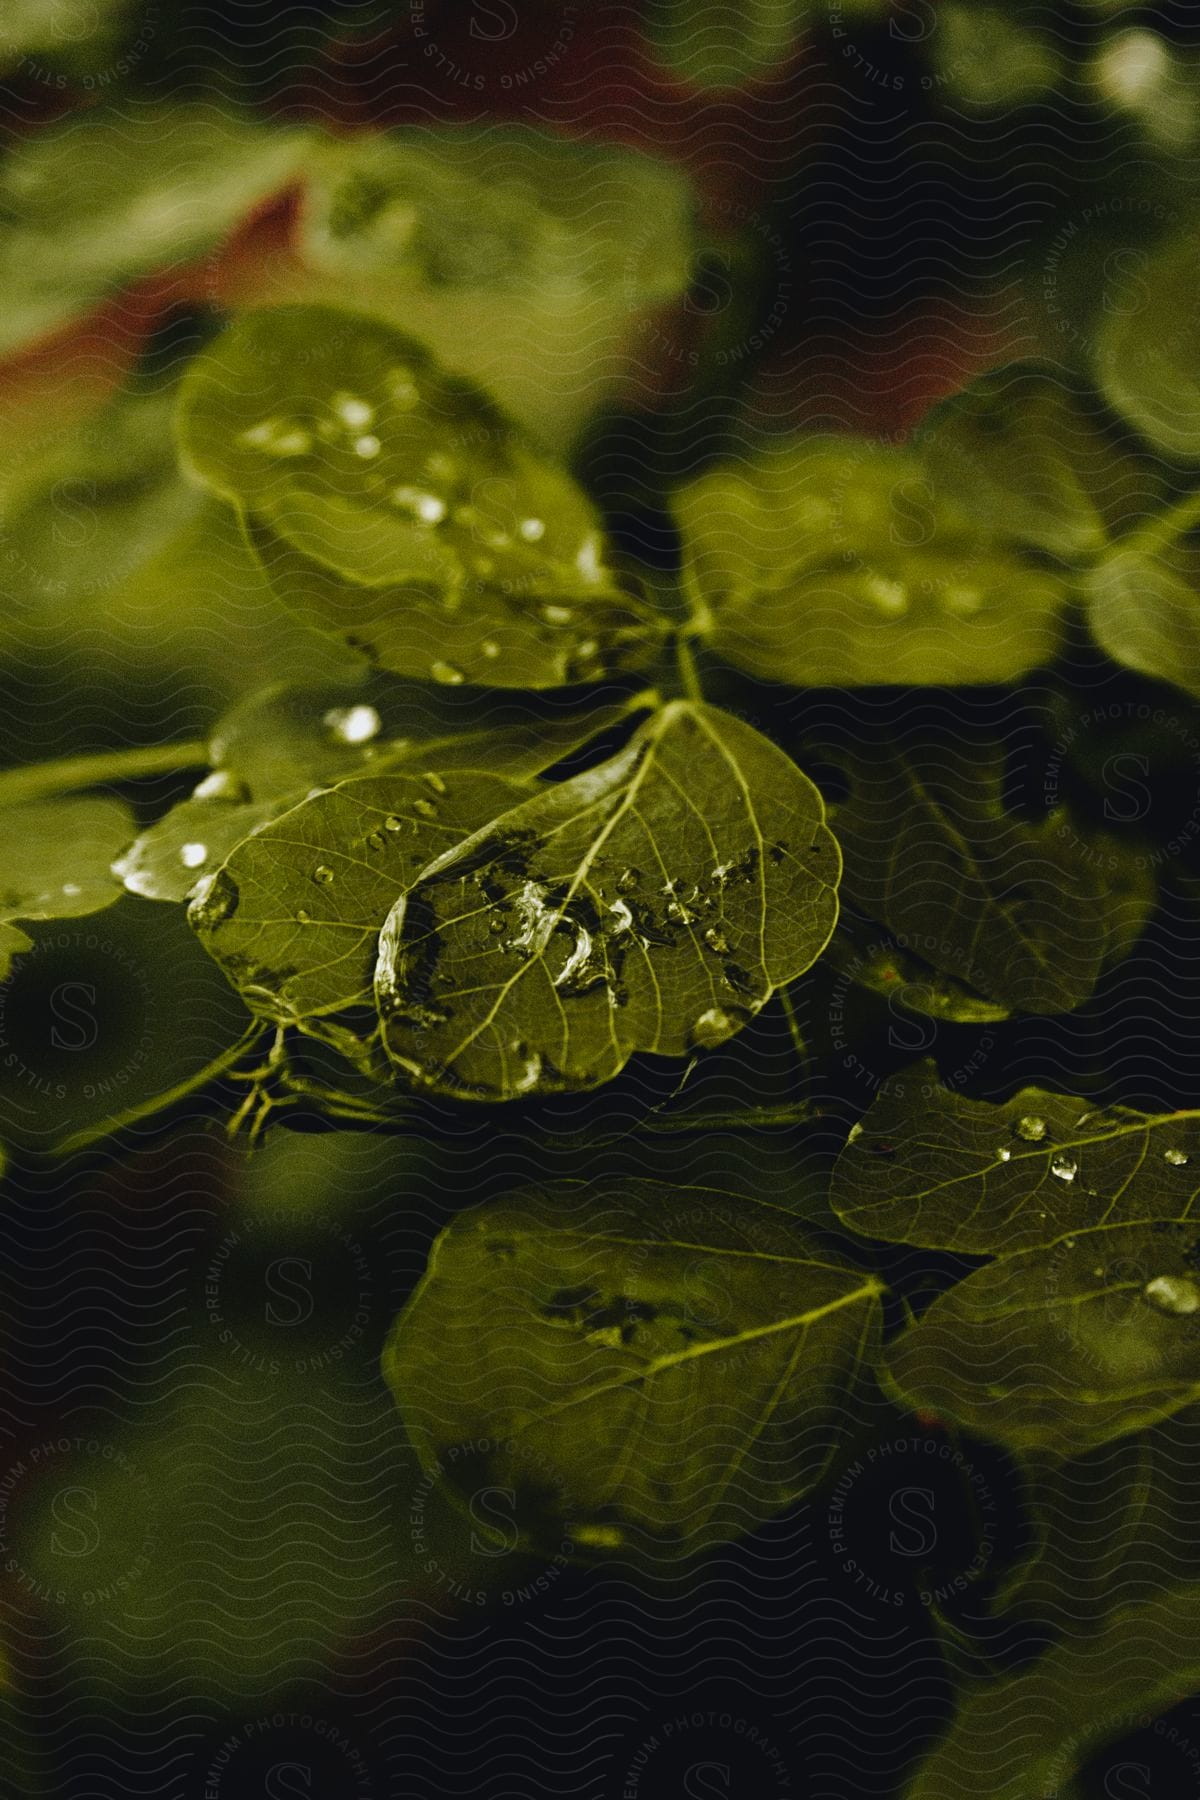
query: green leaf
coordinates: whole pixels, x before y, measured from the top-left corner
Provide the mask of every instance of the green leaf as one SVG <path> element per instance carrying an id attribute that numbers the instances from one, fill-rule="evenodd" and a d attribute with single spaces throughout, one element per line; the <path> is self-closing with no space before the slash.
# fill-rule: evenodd
<path id="1" fill-rule="evenodd" d="M 847 438 L 788 442 L 752 460 L 712 471 L 680 491 L 673 504 L 684 538 L 685 578 L 695 598 L 698 622 L 721 657 L 764 679 L 801 685 L 962 684 L 1011 680 L 1052 659 L 1060 642 L 1067 589 L 1062 577 L 1024 561 L 1017 550 L 989 538 L 959 509 L 941 497 L 915 454 Z"/>
<path id="2" fill-rule="evenodd" d="M 384 1368 L 419 1454 L 465 1500 L 485 1480 L 513 1489 L 530 1535 L 568 1533 L 580 1549 L 616 1548 L 639 1536 L 686 1552 L 739 1534 L 797 1499 L 822 1477 L 850 1405 L 852 1377 L 875 1347 L 881 1282 L 832 1259 L 808 1241 L 784 1212 L 737 1195 L 630 1179 L 616 1192 L 572 1184 L 462 1216 L 435 1243 L 426 1277 L 395 1325 L 384 1355 Z"/>
<path id="3" fill-rule="evenodd" d="M 535 795 L 433 863 L 397 902 L 381 935 L 376 991 L 388 1054 L 418 1083 L 478 1100 L 593 1087 L 613 1078 L 636 1050 L 671 1056 L 725 1042 L 759 1011 L 774 989 L 805 971 L 825 947 L 836 921 L 840 857 L 818 791 L 787 757 L 752 728 L 707 705 L 674 701 L 654 716 L 613 760 Z"/>
<path id="4" fill-rule="evenodd" d="M 292 307 L 244 316 L 190 367 L 181 398 L 180 427 L 185 458 L 196 477 L 249 515 L 252 540 L 279 589 L 311 621 L 344 638 L 386 668 L 445 682 L 540 688 L 598 678 L 652 655 L 662 638 L 662 621 L 620 588 L 607 567 L 598 517 L 583 493 L 472 385 L 437 368 L 420 344 L 377 321 L 323 307 Z"/>
<path id="5" fill-rule="evenodd" d="M 635 380 L 660 307 L 685 293 L 692 278 L 695 198 L 680 166 L 626 148 L 567 139 L 547 130 L 489 119 L 476 125 L 355 134 L 321 142 L 310 166 L 299 248 L 303 265 L 271 292 L 274 297 L 339 302 L 352 293 L 356 305 L 402 329 L 497 397 L 507 411 L 547 442 L 561 448 L 619 383 Z"/>
<path id="6" fill-rule="evenodd" d="M 137 276 L 200 256 L 257 204 L 286 185 L 297 174 L 307 137 L 303 131 L 265 126 L 251 117 L 200 105 L 138 101 L 116 109 L 74 114 L 22 140 L 0 169 L 0 273 L 7 298 L 0 334 L 0 353 L 7 353 L 55 329 Z"/>
<path id="7" fill-rule="evenodd" d="M 919 1770 L 905 1794 L 905 1800 L 1034 1800 L 1076 1792 L 1071 1781 L 1095 1749 L 1132 1731 L 1172 1705 L 1200 1679 L 1200 1586 L 1161 1593 L 1146 1604 L 1117 1611 L 1104 1628 L 1053 1649 L 1029 1670 L 1000 1684 L 979 1685 L 963 1702 L 951 1730 Z"/>
<path id="8" fill-rule="evenodd" d="M 1157 447 L 1182 461 L 1200 461 L 1200 325 L 1193 302 L 1198 270 L 1195 234 L 1191 230 L 1157 248 L 1141 271 L 1136 285 L 1120 306 L 1101 310 L 1095 358 L 1096 378 L 1107 401 Z"/>
<path id="9" fill-rule="evenodd" d="M 981 1024 L 998 1022 L 1011 1016 L 1008 1006 L 986 1000 L 967 985 L 885 935 L 868 920 L 853 918 L 847 913 L 844 887 L 839 925 L 826 954 L 829 962 L 857 985 L 915 1013 L 959 1024 Z"/>
<path id="10" fill-rule="evenodd" d="M 1200 551 L 1191 545 L 1174 544 L 1158 555 L 1120 546 L 1088 573 L 1089 623 L 1098 645 L 1116 662 L 1143 675 L 1171 683 L 1200 698 Z"/>
<path id="11" fill-rule="evenodd" d="M 951 1288 L 890 1346 L 883 1368 L 884 1385 L 900 1400 L 955 1421 L 1016 1451 L 1042 1449 L 1065 1457 L 1141 1428 L 1200 1397 L 1200 1223 L 1189 1223 L 1194 1184 L 1184 1179 L 1173 1213 L 1126 1224 L 1113 1221 L 1001 1258 Z"/>
<path id="12" fill-rule="evenodd" d="M 925 1062 L 886 1083 L 862 1123 L 854 1129 L 836 1165 L 831 1198 L 843 1223 L 869 1237 L 971 1254 L 997 1254 L 1047 1244 L 1088 1227 L 1188 1217 L 1200 1168 L 1200 1113 L 1149 1115 L 1124 1106 L 1099 1109 L 1084 1099 L 1027 1086 L 1001 1104 L 971 1099 L 939 1086 L 934 1065 Z"/>
<path id="13" fill-rule="evenodd" d="M 31 948 L 31 940 L 15 922 L 83 917 L 104 909 L 120 898 L 121 890 L 109 870 L 116 853 L 127 844 L 134 829 L 132 814 L 122 802 L 108 798 L 85 797 L 56 799 L 0 808 L 0 856 L 5 872 L 0 890 L 0 977 L 9 974 L 13 956 Z"/>
<path id="14" fill-rule="evenodd" d="M 1063 81 L 1068 69 L 1054 34 L 1043 29 L 1030 29 L 1024 18 L 1010 18 L 1004 6 L 945 0 L 937 7 L 935 27 L 931 33 L 932 73 L 926 78 L 941 91 L 948 88 L 954 101 L 983 109 L 1005 110 L 1044 98 Z"/>
<path id="15" fill-rule="evenodd" d="M 188 916 L 203 943 L 254 1012 L 284 1023 L 298 1023 L 370 1003 L 376 944 L 397 892 L 414 883 L 425 864 L 524 798 L 523 785 L 482 771 L 375 774 L 347 780 L 290 809 L 238 845 L 224 864 L 199 885 Z"/>
<path id="16" fill-rule="evenodd" d="M 850 792 L 832 815 L 844 858 L 842 901 L 850 911 L 879 922 L 892 935 L 902 956 L 919 959 L 933 978 L 923 982 L 919 968 L 895 969 L 892 991 L 906 978 L 905 1003 L 921 1012 L 962 1017 L 963 991 L 1004 1012 L 1055 1013 L 1072 1011 L 1090 996 L 1104 967 L 1128 952 L 1143 929 L 1156 895 L 1153 877 L 1119 841 L 1098 832 L 1082 833 L 1063 806 L 1033 824 L 1009 814 L 1003 803 L 1006 751 L 1001 741 L 973 736 L 960 742 L 923 743 L 889 739 L 865 740 L 828 751 L 849 778 Z M 870 984 L 889 991 L 885 972 Z"/>
<path id="17" fill-rule="evenodd" d="M 950 499 L 989 533 L 1015 539 L 1071 561 L 1094 554 L 1107 541 L 1102 508 L 1119 470 L 1119 460 L 1058 376 L 1035 364 L 1017 363 L 985 374 L 935 410 L 924 423 L 919 440 L 922 456 L 937 491 Z"/>

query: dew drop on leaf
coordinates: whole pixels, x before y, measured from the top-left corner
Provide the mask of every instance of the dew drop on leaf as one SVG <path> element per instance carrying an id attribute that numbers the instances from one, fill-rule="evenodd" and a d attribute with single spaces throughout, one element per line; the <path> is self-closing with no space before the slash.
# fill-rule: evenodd
<path id="1" fill-rule="evenodd" d="M 465 678 L 462 670 L 443 661 L 436 661 L 431 665 L 430 675 L 433 680 L 445 685 L 461 685 Z"/>
<path id="2" fill-rule="evenodd" d="M 1179 1316 L 1190 1315 L 1200 1310 L 1200 1288 L 1189 1277 L 1159 1276 L 1148 1282 L 1144 1290 L 1144 1298 L 1161 1311 Z"/>
<path id="3" fill-rule="evenodd" d="M 328 865 L 320 864 L 313 871 L 312 879 L 320 885 L 330 885 L 334 880 L 334 872 Z"/>
<path id="4" fill-rule="evenodd" d="M 311 916 L 305 909 L 301 908 L 296 911 L 296 919 L 299 924 L 304 925 L 311 923 Z"/>
<path id="5" fill-rule="evenodd" d="M 346 744 L 356 744 L 368 742 L 377 735 L 381 727 L 381 718 L 374 707 L 361 704 L 346 708 L 333 708 L 324 715 L 324 722 L 335 739 Z"/>
<path id="6" fill-rule="evenodd" d="M 705 1048 L 718 1046 L 731 1036 L 736 1028 L 736 1021 L 721 1008 L 711 1008 L 702 1013 L 695 1022 L 692 1033 L 693 1042 L 698 1047 Z"/>
<path id="7" fill-rule="evenodd" d="M 413 810 L 423 817 L 433 819 L 437 817 L 437 808 L 434 802 L 424 797 L 418 797 L 413 803 Z"/>
<path id="8" fill-rule="evenodd" d="M 199 868 L 207 859 L 208 852 L 205 844 L 198 842 L 187 842 L 180 848 L 180 860 L 186 868 Z"/>
<path id="9" fill-rule="evenodd" d="M 546 528 L 544 521 L 531 517 L 522 521 L 519 527 L 520 536 L 527 542 L 538 542 L 544 537 Z"/>
<path id="10" fill-rule="evenodd" d="M 394 814 L 389 814 L 385 821 L 385 828 L 388 832 L 397 833 L 403 829 L 403 822 L 400 817 Z"/>
<path id="11" fill-rule="evenodd" d="M 193 797 L 198 799 L 243 804 L 250 800 L 250 792 L 244 782 L 227 770 L 218 769 L 213 771 L 199 782 L 193 790 Z"/>
<path id="12" fill-rule="evenodd" d="M 1189 1160 L 1188 1154 L 1177 1148 L 1171 1148 L 1164 1152 L 1164 1161 L 1173 1166 L 1178 1167 L 1186 1165 Z"/>
<path id="13" fill-rule="evenodd" d="M 1028 1142 L 1036 1142 L 1041 1140 L 1045 1137 L 1047 1129 L 1045 1120 L 1036 1115 L 1024 1115 L 1017 1122 L 1014 1128 L 1016 1135 Z"/>
<path id="14" fill-rule="evenodd" d="M 997 1149 L 996 1154 L 999 1161 L 1006 1162 L 1010 1160 L 1012 1154 L 1011 1150 L 1006 1147 L 1001 1147 Z"/>
<path id="15" fill-rule="evenodd" d="M 1065 1183 L 1070 1183 L 1075 1180 L 1078 1170 L 1078 1165 L 1075 1160 L 1059 1152 L 1051 1161 L 1051 1171 L 1054 1176 Z"/>
<path id="16" fill-rule="evenodd" d="M 429 771 L 425 771 L 421 778 L 425 785 L 434 793 L 440 795 L 445 795 L 447 791 L 447 785 L 445 781 L 439 774 Z"/>

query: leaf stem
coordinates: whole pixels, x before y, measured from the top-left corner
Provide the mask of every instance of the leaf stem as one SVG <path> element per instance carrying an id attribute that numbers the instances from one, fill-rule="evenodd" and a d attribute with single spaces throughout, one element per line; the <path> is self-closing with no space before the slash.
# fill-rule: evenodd
<path id="1" fill-rule="evenodd" d="M 685 695 L 688 699 L 702 704 L 704 696 L 697 665 L 691 646 L 690 638 L 691 634 L 681 630 L 675 637 L 675 647 L 677 668 Z"/>
<path id="2" fill-rule="evenodd" d="M 43 763 L 0 770 L 0 805 L 10 805 L 153 774 L 168 773 L 191 767 L 206 766 L 209 760 L 207 743 L 197 739 L 68 757 Z"/>
<path id="3" fill-rule="evenodd" d="M 188 1096 L 201 1091 L 222 1076 L 231 1072 L 237 1063 L 262 1039 L 267 1027 L 255 1022 L 243 1034 L 241 1038 L 203 1067 L 168 1090 L 132 1107 L 115 1118 L 110 1117 L 86 1127 L 55 1144 L 51 1152 L 57 1156 L 73 1154 L 140 1122 L 158 1115 Z"/>
<path id="4" fill-rule="evenodd" d="M 1145 555 L 1155 555 L 1168 547 L 1200 524 L 1200 488 L 1197 488 L 1165 511 L 1152 517 L 1118 540 L 1115 547 L 1120 550 L 1132 550 Z"/>

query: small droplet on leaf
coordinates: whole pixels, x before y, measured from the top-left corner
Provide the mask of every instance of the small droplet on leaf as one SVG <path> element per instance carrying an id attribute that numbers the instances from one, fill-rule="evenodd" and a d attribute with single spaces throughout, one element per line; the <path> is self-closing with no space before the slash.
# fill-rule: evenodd
<path id="1" fill-rule="evenodd" d="M 430 674 L 432 679 L 444 685 L 461 685 L 465 679 L 463 671 L 443 661 L 436 661 L 431 665 Z"/>
<path id="2" fill-rule="evenodd" d="M 313 871 L 312 879 L 319 885 L 330 885 L 335 879 L 333 870 L 327 865 L 320 864 Z"/>
<path id="3" fill-rule="evenodd" d="M 1170 1148 L 1164 1154 L 1164 1161 L 1175 1167 L 1185 1166 L 1189 1160 L 1188 1154 L 1177 1148 Z"/>
<path id="4" fill-rule="evenodd" d="M 1200 1309 L 1200 1288 L 1189 1277 L 1159 1276 L 1148 1282 L 1144 1290 L 1144 1298 L 1160 1311 L 1180 1316 L 1192 1315 Z"/>
<path id="5" fill-rule="evenodd" d="M 1046 1136 L 1047 1128 L 1045 1120 L 1036 1115 L 1024 1115 L 1017 1122 L 1014 1128 L 1016 1135 L 1028 1142 L 1036 1142 L 1041 1140 Z"/>
<path id="6" fill-rule="evenodd" d="M 189 842 L 182 845 L 180 852 L 180 860 L 186 868 L 199 868 L 207 859 L 208 852 L 205 844 L 198 842 Z"/>
<path id="7" fill-rule="evenodd" d="M 336 739 L 347 744 L 366 743 L 377 735 L 381 728 L 380 715 L 374 707 L 361 704 L 350 707 L 329 709 L 324 716 L 324 722 Z"/>
<path id="8" fill-rule="evenodd" d="M 1078 1164 L 1074 1159 L 1062 1153 L 1057 1153 L 1053 1158 L 1051 1164 L 1051 1171 L 1054 1176 L 1065 1183 L 1070 1183 L 1074 1181 L 1078 1172 Z"/>

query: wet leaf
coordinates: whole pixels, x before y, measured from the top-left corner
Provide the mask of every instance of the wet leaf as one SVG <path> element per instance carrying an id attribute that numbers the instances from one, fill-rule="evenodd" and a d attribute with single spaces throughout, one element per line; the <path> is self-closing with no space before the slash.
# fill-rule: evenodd
<path id="1" fill-rule="evenodd" d="M 950 499 L 989 533 L 1015 539 L 1072 561 L 1095 553 L 1107 541 L 1102 508 L 1119 476 L 1119 461 L 1062 378 L 1037 365 L 1018 363 L 987 373 L 937 409 L 924 422 L 919 440 L 922 458 L 937 491 Z"/>
<path id="2" fill-rule="evenodd" d="M 245 316 L 191 366 L 181 399 L 180 426 L 186 461 L 200 480 L 247 513 L 252 541 L 279 591 L 310 622 L 344 638 L 385 668 L 445 683 L 540 688 L 592 680 L 647 659 L 662 641 L 662 621 L 621 589 L 608 567 L 597 515 L 585 495 L 470 383 L 441 371 L 417 342 L 376 321 L 323 307 L 289 307 Z"/>
<path id="3" fill-rule="evenodd" d="M 1088 574 L 1089 622 L 1097 643 L 1114 661 L 1138 673 L 1171 683 L 1200 698 L 1200 552 L 1190 545 L 1176 544 L 1156 555 L 1118 547 Z"/>
<path id="4" fill-rule="evenodd" d="M 1189 1223 L 1190 1194 L 1178 1201 L 1176 1221 L 1166 1216 L 1129 1224 L 1109 1223 L 1061 1237 L 1051 1244 L 1003 1256 L 950 1289 L 890 1345 L 883 1367 L 883 1382 L 896 1397 L 1016 1450 L 1041 1449 L 1066 1457 L 1139 1429 L 1200 1398 L 1200 1223 Z"/>
<path id="5" fill-rule="evenodd" d="M 0 270 L 7 299 L 0 331 L 0 353 L 10 352 L 58 327 L 137 276 L 201 255 L 257 204 L 286 185 L 296 175 L 307 137 L 301 130 L 268 127 L 249 117 L 211 106 L 141 101 L 119 108 L 75 114 L 23 139 L 0 168 Z"/>
<path id="6" fill-rule="evenodd" d="M 437 1240 L 425 1279 L 392 1330 L 383 1365 L 424 1465 L 438 1471 L 464 1502 L 485 1480 L 513 1489 L 529 1535 L 568 1533 L 580 1550 L 617 1548 L 639 1537 L 687 1552 L 741 1533 L 791 1503 L 821 1479 L 848 1412 L 855 1369 L 874 1350 L 882 1283 L 816 1249 L 784 1212 L 732 1193 L 631 1180 L 618 1190 L 572 1184 L 462 1216 Z"/>
<path id="7" fill-rule="evenodd" d="M 1001 1104 L 971 1099 L 939 1086 L 933 1065 L 926 1062 L 888 1082 L 842 1152 L 835 1169 L 831 1202 L 844 1223 L 866 1236 L 973 1254 L 997 1254 L 1046 1244 L 1087 1227 L 1189 1217 L 1200 1174 L 1200 1115 L 1191 1113 L 1146 1114 L 1124 1107 L 1099 1108 L 1084 1099 L 1027 1086 Z"/>
<path id="8" fill-rule="evenodd" d="M 0 975 L 8 975 L 13 956 L 32 947 L 30 939 L 16 922 L 74 918 L 101 911 L 119 899 L 122 891 L 109 870 L 114 856 L 128 841 L 134 829 L 132 814 L 123 803 L 110 798 L 79 797 L 57 799 L 0 808 L 0 856 L 5 872 L 0 890 Z"/>
<path id="9" fill-rule="evenodd" d="M 1096 377 L 1107 402 L 1169 456 L 1188 461 L 1200 460 L 1200 326 L 1193 303 L 1199 265 L 1195 233 L 1191 231 L 1167 241 L 1151 255 L 1119 303 L 1101 310 L 1095 360 Z"/>
<path id="10" fill-rule="evenodd" d="M 523 799 L 526 790 L 514 781 L 478 771 L 370 775 L 349 779 L 296 805 L 238 845 L 225 863 L 199 886 L 188 916 L 205 946 L 253 1010 L 283 1023 L 300 1023 L 370 1003 L 377 939 L 398 892 L 414 882 L 426 863 Z"/>
<path id="11" fill-rule="evenodd" d="M 1191 1586 L 1159 1593 L 1146 1604 L 1118 1610 L 1104 1627 L 1055 1647 L 1027 1671 L 1004 1682 L 980 1685 L 967 1695 L 950 1730 L 905 1791 L 905 1800 L 976 1800 L 983 1794 L 1011 1800 L 1044 1800 L 1044 1796 L 1074 1793 L 1073 1779 L 1094 1750 L 1167 1710 L 1200 1679 L 1200 1588 Z"/>
<path id="12" fill-rule="evenodd" d="M 960 988 L 1004 1012 L 1055 1013 L 1072 1011 L 1090 996 L 1103 969 L 1130 949 L 1143 929 L 1155 898 L 1155 882 L 1133 852 L 1099 831 L 1082 832 L 1064 806 L 1033 824 L 1004 808 L 1005 745 L 974 734 L 960 742 L 923 743 L 883 738 L 834 747 L 828 753 L 849 778 L 850 793 L 832 815 L 844 858 L 842 898 L 847 910 L 884 926 L 902 957 L 919 958 L 935 975 L 924 1002 L 920 970 L 896 968 L 892 991 L 904 981 L 906 1005 L 935 1016 L 962 1016 Z M 869 982 L 886 992 L 887 981 Z"/>
<path id="13" fill-rule="evenodd" d="M 45 63 L 51 61 L 57 69 L 90 77 L 103 60 L 113 57 L 130 24 L 137 18 L 136 0 L 89 0 L 88 8 L 82 10 L 77 0 L 6 0 L 0 39 L 0 70 L 14 77 L 41 67 L 43 80 Z"/>
<path id="14" fill-rule="evenodd" d="M 702 476 L 675 496 L 674 509 L 684 537 L 686 579 L 695 597 L 699 624 L 720 656 L 763 679 L 800 685 L 969 684 L 1011 680 L 1052 659 L 1060 641 L 1067 590 L 1063 577 L 1025 561 L 1016 548 L 986 536 L 961 510 L 943 498 L 916 454 L 848 438 L 793 442 Z"/>
<path id="15" fill-rule="evenodd" d="M 398 899 L 381 937 L 376 989 L 388 1055 L 417 1082 L 478 1100 L 593 1087 L 613 1077 L 636 1050 L 671 1056 L 725 1042 L 759 1010 L 775 988 L 802 973 L 824 949 L 836 921 L 840 859 L 818 791 L 787 757 L 753 729 L 710 706 L 674 701 L 654 716 L 613 760 L 537 794 L 427 868 L 413 888 Z"/>

